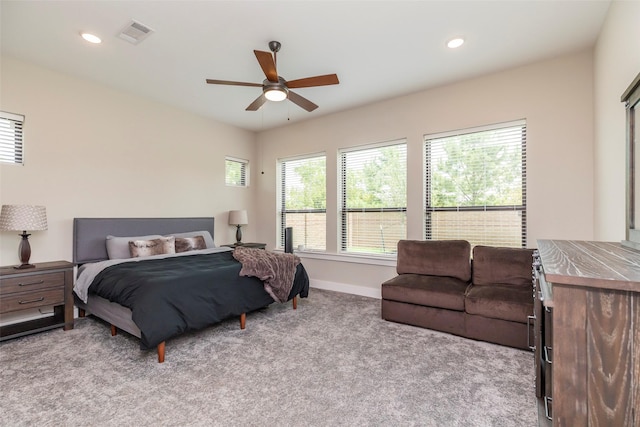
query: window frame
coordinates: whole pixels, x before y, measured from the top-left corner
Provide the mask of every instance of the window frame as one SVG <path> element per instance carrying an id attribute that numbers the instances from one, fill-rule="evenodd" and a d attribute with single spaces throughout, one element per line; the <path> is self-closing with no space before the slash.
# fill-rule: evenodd
<path id="1" fill-rule="evenodd" d="M 0 111 L 0 163 L 7 164 L 24 165 L 24 128 L 25 116 L 4 111 Z"/>
<path id="2" fill-rule="evenodd" d="M 308 247 L 305 246 L 305 251 L 326 252 L 327 248 L 326 229 L 326 218 L 327 212 L 326 185 L 327 175 L 326 171 L 327 161 L 327 157 L 326 152 L 321 152 L 283 158 L 277 160 L 278 191 L 277 196 L 277 243 L 276 247 L 279 249 L 284 249 L 285 243 L 285 230 L 287 227 L 286 214 L 325 214 L 325 224 L 324 247 L 323 249 Z M 325 183 L 325 209 L 316 208 L 302 209 L 287 209 L 286 206 L 286 163 L 307 160 L 311 161 L 319 158 L 324 158 L 325 164 L 325 171 L 324 175 Z M 294 242 L 297 237 L 294 232 Z"/>
<path id="3" fill-rule="evenodd" d="M 338 195 L 339 199 L 338 210 L 338 237 L 339 253 L 346 255 L 367 256 L 371 256 L 388 258 L 396 256 L 397 248 L 388 252 L 386 250 L 382 253 L 372 252 L 365 252 L 348 250 L 347 246 L 348 244 L 348 215 L 351 213 L 379 213 L 404 212 L 404 234 L 403 238 L 406 239 L 407 233 L 407 213 L 408 195 L 406 191 L 406 186 L 408 182 L 408 160 L 407 156 L 408 146 L 408 141 L 406 137 L 387 141 L 362 145 L 340 148 L 338 151 Z M 405 160 L 404 164 L 405 182 L 405 207 L 398 206 L 377 208 L 350 208 L 346 207 L 347 199 L 346 170 L 347 166 L 345 163 L 348 153 L 384 148 L 404 145 L 404 150 Z"/>
<path id="4" fill-rule="evenodd" d="M 432 240 L 431 212 L 450 212 L 454 211 L 461 212 L 514 211 L 519 212 L 521 217 L 520 226 L 520 248 L 527 248 L 527 211 L 526 188 L 526 155 L 527 125 L 526 118 L 512 121 L 446 132 L 431 134 L 424 134 L 423 140 L 424 155 L 423 159 L 424 167 L 424 212 L 424 240 Z M 430 153 L 432 140 L 498 130 L 521 127 L 520 149 L 521 159 L 521 205 L 496 205 L 474 206 L 456 206 L 436 207 L 430 206 L 432 171 Z"/>
<path id="5" fill-rule="evenodd" d="M 244 188 L 249 187 L 249 175 L 250 170 L 249 165 L 249 160 L 239 158 L 230 156 L 225 156 L 225 185 L 231 187 L 240 187 Z M 228 162 L 240 165 L 241 171 L 241 184 L 230 183 L 227 179 L 228 173 Z"/>

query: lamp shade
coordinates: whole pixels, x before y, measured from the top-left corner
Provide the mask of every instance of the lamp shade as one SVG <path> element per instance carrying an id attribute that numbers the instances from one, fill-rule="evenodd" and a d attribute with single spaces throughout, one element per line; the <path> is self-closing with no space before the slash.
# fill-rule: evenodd
<path id="1" fill-rule="evenodd" d="M 0 230 L 27 231 L 47 230 L 47 224 L 46 209 L 44 206 L 24 205 L 3 205 L 0 214 Z"/>
<path id="2" fill-rule="evenodd" d="M 233 210 L 229 211 L 229 225 L 244 225 L 248 224 L 248 220 L 247 211 L 245 210 Z"/>

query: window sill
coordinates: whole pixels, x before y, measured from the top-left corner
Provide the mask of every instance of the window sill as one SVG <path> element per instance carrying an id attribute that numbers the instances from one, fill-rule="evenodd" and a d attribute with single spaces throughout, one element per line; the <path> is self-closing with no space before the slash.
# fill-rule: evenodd
<path id="1" fill-rule="evenodd" d="M 374 265 L 383 266 L 396 267 L 397 263 L 397 259 L 395 254 L 391 256 L 360 255 L 348 253 L 331 253 L 315 251 L 302 251 L 294 250 L 294 253 L 302 259 L 315 259 L 327 261 L 332 261 L 349 263 Z"/>

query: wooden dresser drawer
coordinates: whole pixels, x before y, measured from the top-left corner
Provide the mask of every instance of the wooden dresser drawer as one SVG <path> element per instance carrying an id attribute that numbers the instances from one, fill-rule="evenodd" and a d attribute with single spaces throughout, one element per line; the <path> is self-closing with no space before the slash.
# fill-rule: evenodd
<path id="1" fill-rule="evenodd" d="M 5 296 L 9 294 L 18 292 L 35 291 L 43 289 L 59 287 L 63 287 L 65 283 L 65 279 L 64 272 L 59 272 L 46 273 L 17 277 L 8 277 L 0 279 L 0 295 Z"/>
<path id="2" fill-rule="evenodd" d="M 38 307 L 52 305 L 64 304 L 64 286 L 37 291 L 16 293 L 3 296 L 0 300 L 0 313 L 4 313 Z"/>

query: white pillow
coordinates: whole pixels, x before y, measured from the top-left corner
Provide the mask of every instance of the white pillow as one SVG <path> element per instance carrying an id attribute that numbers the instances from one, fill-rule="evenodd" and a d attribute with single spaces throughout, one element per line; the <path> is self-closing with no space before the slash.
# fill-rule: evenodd
<path id="1" fill-rule="evenodd" d="M 129 241 L 144 240 L 150 240 L 160 238 L 163 236 L 157 235 L 136 236 L 130 237 L 119 237 L 108 235 L 106 238 L 106 246 L 107 252 L 109 259 L 127 259 L 131 257 L 129 246 Z"/>

